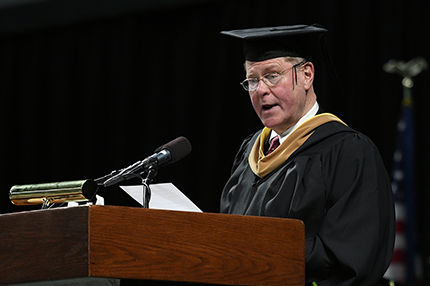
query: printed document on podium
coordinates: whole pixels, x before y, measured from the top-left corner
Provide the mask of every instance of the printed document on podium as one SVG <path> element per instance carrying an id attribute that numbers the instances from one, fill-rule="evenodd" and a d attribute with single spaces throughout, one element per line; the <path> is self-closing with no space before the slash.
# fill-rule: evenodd
<path id="1" fill-rule="evenodd" d="M 151 198 L 149 204 L 149 209 L 154 209 L 173 210 L 182 211 L 203 212 L 190 200 L 175 186 L 171 183 L 162 183 L 160 184 L 150 184 L 151 194 Z M 135 186 L 120 186 L 125 192 L 140 204 L 143 205 L 143 185 L 137 185 Z"/>

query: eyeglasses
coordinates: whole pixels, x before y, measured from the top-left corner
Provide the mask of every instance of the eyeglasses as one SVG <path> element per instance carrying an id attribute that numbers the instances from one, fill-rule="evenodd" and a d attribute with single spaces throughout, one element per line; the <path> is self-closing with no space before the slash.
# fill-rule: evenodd
<path id="1" fill-rule="evenodd" d="M 282 76 L 283 75 L 290 70 L 294 69 L 306 63 L 305 59 L 304 61 L 294 65 L 291 67 L 283 71 L 279 72 L 275 72 L 266 74 L 259 78 L 249 78 L 240 83 L 246 91 L 253 91 L 257 90 L 259 83 L 261 79 L 267 86 L 272 87 L 276 85 L 280 80 Z"/>

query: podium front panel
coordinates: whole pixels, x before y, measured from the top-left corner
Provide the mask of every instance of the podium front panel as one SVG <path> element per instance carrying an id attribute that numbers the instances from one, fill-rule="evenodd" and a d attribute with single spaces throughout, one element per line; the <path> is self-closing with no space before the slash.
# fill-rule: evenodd
<path id="1" fill-rule="evenodd" d="M 118 277 L 136 279 L 147 279 L 209 283 L 228 285 L 304 285 L 304 261 L 305 257 L 304 226 L 300 220 L 219 214 L 182 212 L 115 207 L 104 208 L 96 205 L 90 209 L 90 275 L 105 277 Z"/>

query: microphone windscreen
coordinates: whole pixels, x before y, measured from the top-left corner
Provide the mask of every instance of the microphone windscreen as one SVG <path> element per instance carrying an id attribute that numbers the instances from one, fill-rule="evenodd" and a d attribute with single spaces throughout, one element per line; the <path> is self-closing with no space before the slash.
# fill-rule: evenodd
<path id="1" fill-rule="evenodd" d="M 191 151 L 192 148 L 190 143 L 188 139 L 182 136 L 181 136 L 160 147 L 156 149 L 156 153 L 164 149 L 168 150 L 170 152 L 171 156 L 171 160 L 163 165 L 164 166 L 174 163 L 188 155 Z"/>

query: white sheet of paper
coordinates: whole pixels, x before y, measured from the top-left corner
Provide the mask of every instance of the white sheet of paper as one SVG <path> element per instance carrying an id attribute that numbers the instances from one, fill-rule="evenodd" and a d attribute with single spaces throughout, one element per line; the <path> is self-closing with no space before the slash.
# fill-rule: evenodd
<path id="1" fill-rule="evenodd" d="M 151 193 L 151 197 L 149 205 L 149 209 L 154 209 L 173 210 L 182 211 L 203 212 L 190 200 L 175 186 L 171 183 L 162 183 L 160 184 L 150 184 Z M 123 190 L 135 200 L 143 206 L 143 185 L 136 185 L 134 186 L 120 186 Z"/>

